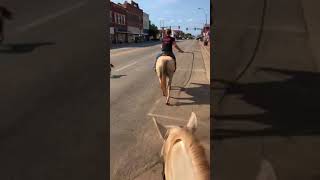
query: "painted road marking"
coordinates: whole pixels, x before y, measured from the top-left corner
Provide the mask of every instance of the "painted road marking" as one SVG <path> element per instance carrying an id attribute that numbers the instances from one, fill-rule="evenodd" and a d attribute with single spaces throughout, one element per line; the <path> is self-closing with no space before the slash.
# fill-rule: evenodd
<path id="1" fill-rule="evenodd" d="M 127 68 L 137 63 L 137 61 L 135 61 L 132 63 L 127 65 L 120 68 L 114 71 L 118 72 Z"/>
<path id="2" fill-rule="evenodd" d="M 149 114 L 152 114 L 154 111 L 158 103 L 160 102 L 161 98 L 157 100 L 153 105 L 149 112 Z"/>
<path id="3" fill-rule="evenodd" d="M 146 115 L 153 117 L 162 118 L 172 120 L 183 122 L 188 122 L 188 118 L 184 119 L 183 119 L 176 117 L 169 116 L 157 114 L 149 113 Z M 208 125 L 201 121 L 200 122 L 198 117 L 198 122 L 196 123 L 201 124 L 207 126 L 208 126 Z"/>
<path id="4" fill-rule="evenodd" d="M 264 159 L 265 160 L 262 160 L 259 173 L 258 174 L 256 180 L 277 180 L 277 177 L 274 169 L 272 165 L 269 161 Z"/>
<path id="5" fill-rule="evenodd" d="M 131 60 L 135 62 L 132 63 L 127 65 L 120 68 L 116 70 L 115 71 L 117 72 L 127 68 L 137 63 L 146 62 L 144 61 L 148 61 L 152 58 L 146 58 L 150 56 L 150 57 L 154 57 L 159 53 L 157 52 L 155 53 L 154 53 L 150 55 L 146 56 L 143 58 L 135 58 Z M 151 63 L 153 64 L 152 60 L 151 62 L 150 60 L 150 65 Z"/>
<path id="6" fill-rule="evenodd" d="M 110 52 L 110 57 L 113 56 L 119 56 L 120 55 L 132 53 L 137 51 L 141 49 L 134 49 L 136 48 L 132 49 L 127 48 L 125 49 L 121 49 L 124 51 L 116 52 Z"/>
<path id="7" fill-rule="evenodd" d="M 110 52 L 110 57 L 113 56 L 117 56 L 130 53 L 137 52 L 142 51 L 140 50 L 145 50 L 149 48 L 151 48 L 157 45 L 159 45 L 158 41 L 157 43 L 152 43 L 148 44 L 151 46 L 139 47 L 130 47 L 115 49 L 111 49 Z"/>
<path id="8" fill-rule="evenodd" d="M 73 6 L 62 10 L 47 16 L 43 17 L 40 18 L 36 20 L 31 23 L 17 28 L 18 33 L 19 32 L 23 32 L 28 30 L 34 27 L 45 23 L 49 21 L 65 14 L 73 10 L 81 7 L 85 5 L 88 1 L 87 0 L 78 3 Z"/>
<path id="9" fill-rule="evenodd" d="M 188 120 L 184 119 L 173 117 L 162 115 L 150 113 L 148 113 L 148 116 L 155 117 L 163 118 L 168 119 L 180 121 L 186 121 Z"/>

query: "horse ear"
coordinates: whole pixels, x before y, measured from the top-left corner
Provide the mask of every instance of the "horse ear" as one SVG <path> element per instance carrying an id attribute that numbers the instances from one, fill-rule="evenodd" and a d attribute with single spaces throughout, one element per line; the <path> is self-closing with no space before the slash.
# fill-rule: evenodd
<path id="1" fill-rule="evenodd" d="M 188 122 L 187 127 L 188 129 L 192 130 L 193 133 L 196 129 L 197 127 L 197 118 L 195 113 L 193 112 L 192 112 Z"/>
<path id="2" fill-rule="evenodd" d="M 165 140 L 165 136 L 167 132 L 167 128 L 159 123 L 157 121 L 153 116 L 153 120 L 157 128 L 157 130 L 162 140 Z"/>

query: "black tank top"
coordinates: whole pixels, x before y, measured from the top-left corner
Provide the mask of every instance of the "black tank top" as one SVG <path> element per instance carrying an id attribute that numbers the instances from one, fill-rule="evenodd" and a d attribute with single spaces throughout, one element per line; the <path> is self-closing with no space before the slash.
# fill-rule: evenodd
<path id="1" fill-rule="evenodd" d="M 172 47 L 173 43 L 175 40 L 175 38 L 169 36 L 165 36 L 162 41 L 162 51 L 167 52 L 172 52 Z"/>

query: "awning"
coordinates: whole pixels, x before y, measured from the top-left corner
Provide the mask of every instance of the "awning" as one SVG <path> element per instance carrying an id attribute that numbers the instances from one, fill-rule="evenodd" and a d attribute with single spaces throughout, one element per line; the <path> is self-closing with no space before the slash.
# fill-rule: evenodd
<path id="1" fill-rule="evenodd" d="M 120 31 L 116 31 L 116 33 L 120 33 L 127 34 L 131 32 Z"/>

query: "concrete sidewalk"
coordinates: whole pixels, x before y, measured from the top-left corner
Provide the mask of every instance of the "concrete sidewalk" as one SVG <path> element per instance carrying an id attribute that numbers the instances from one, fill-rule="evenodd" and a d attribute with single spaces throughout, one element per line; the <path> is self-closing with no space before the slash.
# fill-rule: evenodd
<path id="1" fill-rule="evenodd" d="M 209 83 L 210 81 L 210 46 L 205 46 L 204 47 L 203 42 L 199 41 L 199 44 L 201 51 L 204 62 L 206 72 L 206 76 L 208 80 Z"/>

